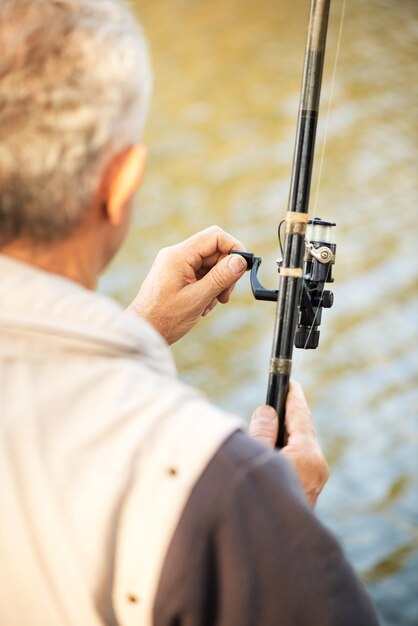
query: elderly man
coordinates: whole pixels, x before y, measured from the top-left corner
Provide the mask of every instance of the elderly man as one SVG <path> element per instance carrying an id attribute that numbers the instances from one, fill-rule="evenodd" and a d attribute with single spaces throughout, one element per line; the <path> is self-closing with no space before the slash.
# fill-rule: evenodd
<path id="1" fill-rule="evenodd" d="M 2 0 L 0 7 L 0 386 L 1 433 L 0 622 L 6 626 L 193 625 L 243 626 L 376 624 L 369 600 L 334 539 L 317 520 L 311 508 L 327 477 L 327 468 L 314 435 L 309 412 L 299 385 L 292 385 L 287 403 L 288 444 L 280 454 L 268 449 L 276 437 L 277 419 L 272 408 L 259 407 L 251 422 L 252 439 L 240 431 L 240 421 L 224 413 L 177 380 L 169 347 L 219 302 L 226 303 L 235 284 L 246 270 L 241 258 L 227 254 L 241 243 L 215 226 L 178 245 L 162 250 L 129 311 L 124 313 L 115 302 L 93 292 L 97 277 L 119 248 L 129 227 L 134 194 L 140 186 L 146 161 L 146 148 L 139 142 L 148 104 L 151 75 L 144 38 L 126 6 L 118 0 Z"/>

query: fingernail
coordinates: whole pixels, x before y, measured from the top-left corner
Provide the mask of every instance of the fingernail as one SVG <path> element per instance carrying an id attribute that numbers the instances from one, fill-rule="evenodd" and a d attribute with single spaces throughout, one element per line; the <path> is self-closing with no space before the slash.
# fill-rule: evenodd
<path id="1" fill-rule="evenodd" d="M 267 405 L 257 408 L 254 414 L 254 418 L 258 420 L 275 420 L 276 418 L 276 414 L 275 410 L 271 407 Z"/>
<path id="2" fill-rule="evenodd" d="M 245 260 L 241 255 L 237 254 L 233 254 L 229 256 L 229 261 L 228 263 L 230 268 L 234 273 L 241 274 L 243 270 L 247 268 L 247 264 Z"/>

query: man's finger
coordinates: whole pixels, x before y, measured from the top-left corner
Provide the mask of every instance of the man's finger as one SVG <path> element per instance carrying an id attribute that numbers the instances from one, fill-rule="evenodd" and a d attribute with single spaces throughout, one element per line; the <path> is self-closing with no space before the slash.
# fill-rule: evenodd
<path id="1" fill-rule="evenodd" d="M 306 435 L 312 435 L 314 432 L 313 420 L 302 388 L 300 384 L 293 380 L 290 381 L 289 390 L 286 402 L 286 429 L 289 439 L 293 434 Z"/>
<path id="2" fill-rule="evenodd" d="M 193 235 L 179 245 L 181 246 L 183 253 L 193 256 L 199 265 L 205 260 L 215 256 L 224 255 L 228 255 L 232 249 L 245 250 L 244 244 L 238 240 L 222 229 L 218 226 L 212 226 Z"/>
<path id="3" fill-rule="evenodd" d="M 278 426 L 278 419 L 276 411 L 271 407 L 266 405 L 258 407 L 251 417 L 248 434 L 253 438 L 264 443 L 273 449 L 277 440 Z"/>
<path id="4" fill-rule="evenodd" d="M 246 261 L 240 255 L 232 255 L 224 258 L 218 263 L 200 280 L 189 286 L 189 290 L 193 290 L 195 300 L 207 306 L 211 301 L 223 292 L 233 286 L 245 272 L 247 268 Z"/>
<path id="5" fill-rule="evenodd" d="M 231 287 L 230 287 L 217 296 L 217 301 L 223 304 L 225 304 L 228 302 L 231 295 L 235 288 L 235 284 Z"/>
<path id="6" fill-rule="evenodd" d="M 215 298 L 214 298 L 211 303 L 207 306 L 205 310 L 203 311 L 202 316 L 203 317 L 209 314 L 216 306 L 218 302 L 219 301 Z"/>

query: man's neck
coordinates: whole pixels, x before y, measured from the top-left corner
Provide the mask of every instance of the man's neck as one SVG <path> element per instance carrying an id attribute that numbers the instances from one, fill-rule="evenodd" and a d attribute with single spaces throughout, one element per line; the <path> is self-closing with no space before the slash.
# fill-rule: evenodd
<path id="1" fill-rule="evenodd" d="M 66 277 L 92 290 L 96 287 L 98 271 L 100 270 L 96 252 L 91 242 L 82 237 L 70 237 L 62 241 L 48 245 L 36 245 L 23 239 L 16 240 L 0 249 L 1 253 L 16 259 L 33 265 L 46 271 Z"/>

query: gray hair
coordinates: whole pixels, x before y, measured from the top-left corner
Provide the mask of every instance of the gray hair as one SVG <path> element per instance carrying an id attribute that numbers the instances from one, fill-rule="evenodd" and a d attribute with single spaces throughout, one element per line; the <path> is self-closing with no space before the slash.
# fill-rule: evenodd
<path id="1" fill-rule="evenodd" d="M 145 121 L 152 81 L 146 42 L 143 34 L 123 0 L 0 0 L 0 246 L 22 236 L 36 243 L 47 243 L 67 236 L 80 221 L 91 204 L 104 168 L 111 157 L 124 148 L 138 141 Z"/>

